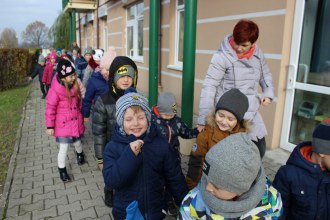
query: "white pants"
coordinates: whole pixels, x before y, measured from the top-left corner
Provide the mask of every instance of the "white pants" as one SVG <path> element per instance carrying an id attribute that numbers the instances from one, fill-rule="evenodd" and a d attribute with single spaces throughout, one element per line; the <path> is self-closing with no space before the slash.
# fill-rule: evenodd
<path id="1" fill-rule="evenodd" d="M 63 168 L 65 167 L 68 148 L 71 145 L 67 143 L 60 143 L 59 145 L 58 162 L 58 166 L 59 168 Z M 74 146 L 77 153 L 81 153 L 82 151 L 82 144 L 80 140 L 77 140 L 77 141 L 73 143 L 73 147 Z"/>

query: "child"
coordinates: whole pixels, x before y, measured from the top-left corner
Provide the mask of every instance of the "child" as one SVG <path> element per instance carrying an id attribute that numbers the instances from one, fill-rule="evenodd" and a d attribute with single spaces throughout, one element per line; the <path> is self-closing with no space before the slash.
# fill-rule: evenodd
<path id="1" fill-rule="evenodd" d="M 77 155 L 78 166 L 84 164 L 85 160 L 80 139 L 83 134 L 85 129 L 81 112 L 81 104 L 82 102 L 79 87 L 76 78 L 75 70 L 70 61 L 61 58 L 57 67 L 57 73 L 52 81 L 51 87 L 47 95 L 46 104 L 45 118 L 47 130 L 47 134 L 56 137 L 56 142 L 59 143 L 58 164 L 58 168 L 61 180 L 64 182 L 70 181 L 70 177 L 68 176 L 65 163 L 66 163 L 67 151 L 70 144 L 74 145 Z"/>
<path id="2" fill-rule="evenodd" d="M 207 152 L 217 143 L 226 137 L 234 133 L 241 132 L 246 132 L 249 127 L 249 123 L 242 118 L 248 109 L 249 105 L 247 97 L 241 92 L 237 89 L 232 89 L 224 93 L 220 98 L 216 106 L 215 114 L 208 114 L 208 122 L 204 129 L 197 137 L 197 142 L 192 148 L 190 155 L 188 166 L 188 170 L 186 180 L 189 190 L 195 187 L 200 179 L 202 174 L 202 169 L 203 161 Z"/>
<path id="3" fill-rule="evenodd" d="M 38 77 L 40 85 L 40 89 L 42 93 L 42 99 L 45 99 L 46 95 L 45 86 L 42 82 L 43 73 L 45 68 L 45 57 L 41 54 L 38 59 L 38 63 L 35 67 L 32 74 L 31 75 L 30 80 L 31 80 L 36 76 L 38 75 Z"/>
<path id="4" fill-rule="evenodd" d="M 198 132 L 197 128 L 191 129 L 183 122 L 181 118 L 176 115 L 177 111 L 176 105 L 176 101 L 175 97 L 172 93 L 168 92 L 163 92 L 158 96 L 158 100 L 157 105 L 154 106 L 152 110 L 152 123 L 154 123 L 160 136 L 164 137 L 170 145 L 173 151 L 175 151 L 180 160 L 180 149 L 179 136 L 186 139 L 191 139 L 197 137 Z"/>
<path id="5" fill-rule="evenodd" d="M 157 131 L 151 121 L 151 113 L 148 104 L 147 99 L 138 93 L 127 93 L 118 99 L 116 106 L 116 127 L 113 135 L 110 141 L 106 146 L 104 153 L 104 159 L 103 176 L 106 185 L 114 189 L 115 193 L 112 213 L 115 220 L 126 218 L 126 209 L 129 204 L 135 200 L 137 200 L 141 212 L 145 219 L 163 219 L 165 216 L 162 211 L 165 207 L 163 191 L 165 184 L 171 191 L 178 206 L 188 190 L 179 163 L 175 154 L 171 149 L 167 141 L 157 135 Z"/>
<path id="6" fill-rule="evenodd" d="M 92 55 L 93 51 L 91 47 L 88 46 L 84 51 L 84 55 L 80 61 L 79 62 L 78 60 L 76 65 L 79 67 L 77 67 L 81 72 L 81 76 L 83 85 L 86 87 L 89 79 L 93 71 L 92 67 L 89 64 L 90 60 L 92 59 Z M 84 63 L 82 60 L 83 58 L 85 61 Z"/>
<path id="7" fill-rule="evenodd" d="M 277 173 L 274 180 L 274 186 L 282 195 L 284 209 L 283 218 L 292 220 L 299 219 L 330 219 L 330 135 L 330 117 L 322 122 L 314 129 L 312 142 L 303 142 L 296 146 L 285 165 L 280 168 Z"/>
<path id="8" fill-rule="evenodd" d="M 109 81 L 108 82 L 109 87 L 109 91 L 96 100 L 94 108 L 93 126 L 94 144 L 95 155 L 98 160 L 98 166 L 101 171 L 103 167 L 103 152 L 106 145 L 110 140 L 113 133 L 116 121 L 115 116 L 116 110 L 115 105 L 117 100 L 123 95 L 125 90 L 130 87 L 136 88 L 138 73 L 137 67 L 133 60 L 125 56 L 117 56 L 113 61 L 109 63 L 110 69 Z M 105 204 L 110 207 L 112 207 L 113 201 L 113 191 L 109 186 L 105 186 L 104 190 L 105 196 Z M 101 60 L 101 67 L 103 64 Z M 109 53 L 112 53 L 110 49 Z"/>
<path id="9" fill-rule="evenodd" d="M 82 112 L 85 121 L 89 121 L 90 112 L 93 104 L 97 99 L 99 96 L 107 92 L 108 92 L 109 89 L 107 81 L 108 81 L 109 73 L 106 71 L 101 72 L 101 70 L 99 66 L 101 58 L 103 55 L 103 51 L 99 49 L 95 51 L 98 51 L 97 55 L 92 56 L 99 57 L 97 62 L 95 57 L 94 59 L 96 63 L 94 67 L 92 67 L 94 70 L 87 84 L 85 96 L 83 100 Z"/>
<path id="10" fill-rule="evenodd" d="M 50 62 L 46 63 L 46 65 L 43 74 L 42 78 L 42 82 L 46 87 L 46 92 L 47 94 L 50 87 L 53 75 L 53 72 L 56 72 L 56 62 L 57 56 L 55 52 L 53 50 L 50 54 L 49 59 L 50 57 Z"/>
<path id="11" fill-rule="evenodd" d="M 158 96 L 158 100 L 157 105 L 154 106 L 152 110 L 152 121 L 156 126 L 159 135 L 167 140 L 170 145 L 172 150 L 176 153 L 178 159 L 181 163 L 180 144 L 178 137 L 180 137 L 187 139 L 195 138 L 197 136 L 198 132 L 197 128 L 191 129 L 183 122 L 181 118 L 176 115 L 177 111 L 176 105 L 176 101 L 175 97 L 172 93 L 168 92 L 163 92 Z M 165 193 L 166 193 L 168 208 L 168 215 L 178 215 L 178 206 L 177 208 L 172 200 L 172 197 L 166 189 Z"/>
<path id="12" fill-rule="evenodd" d="M 187 194 L 182 203 L 180 209 L 181 219 L 187 220 L 190 219 L 221 219 L 225 220 L 234 219 L 278 219 L 282 211 L 282 203 L 280 195 L 277 191 L 271 184 L 270 180 L 266 177 L 261 161 L 259 151 L 256 145 L 248 138 L 246 133 L 240 132 L 229 136 L 212 147 L 206 155 L 203 167 L 203 173 L 201 181 L 196 187 Z"/>

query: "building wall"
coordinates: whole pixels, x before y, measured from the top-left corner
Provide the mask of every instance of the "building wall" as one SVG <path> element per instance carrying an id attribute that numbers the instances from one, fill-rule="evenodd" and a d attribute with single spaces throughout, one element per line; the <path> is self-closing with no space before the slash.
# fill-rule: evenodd
<path id="1" fill-rule="evenodd" d="M 198 2 L 197 14 L 196 41 L 196 55 L 195 70 L 194 99 L 193 110 L 195 114 L 198 114 L 199 100 L 203 81 L 213 54 L 219 47 L 221 42 L 226 35 L 232 32 L 233 27 L 239 20 L 244 18 L 254 20 L 258 25 L 260 30 L 260 34 L 257 44 L 263 51 L 267 59 L 268 64 L 272 72 L 276 95 L 274 102 L 269 107 L 261 107 L 260 111 L 266 124 L 268 130 L 267 143 L 268 147 L 275 148 L 279 146 L 284 106 L 285 91 L 287 75 L 287 68 L 289 60 L 294 12 L 295 0 L 268 0 L 264 1 L 256 0 L 233 0 L 229 1 L 225 0 L 204 0 Z M 160 61 L 159 92 L 164 91 L 170 91 L 174 93 L 177 99 L 179 106 L 182 100 L 181 92 L 182 86 L 182 67 L 174 66 L 176 27 L 176 0 L 163 0 L 161 3 L 160 22 L 161 26 L 160 35 Z M 122 1 L 110 1 L 102 0 L 99 5 L 106 4 L 108 10 L 106 19 L 98 24 L 102 26 L 107 25 L 108 31 L 107 38 L 109 46 L 115 46 L 118 55 L 126 55 L 126 41 L 125 37 L 126 17 L 125 6 L 138 1 L 128 0 L 127 4 L 123 4 Z M 149 77 L 148 71 L 149 63 L 149 0 L 144 0 L 144 53 L 143 60 L 136 61 L 139 71 L 138 89 L 146 94 L 148 93 Z M 96 22 L 97 16 L 94 16 L 94 21 L 85 25 L 81 25 L 80 33 L 76 36 L 81 36 L 82 48 L 84 49 L 88 45 L 96 48 Z M 100 27 L 99 40 L 101 48 L 103 45 L 103 28 Z"/>

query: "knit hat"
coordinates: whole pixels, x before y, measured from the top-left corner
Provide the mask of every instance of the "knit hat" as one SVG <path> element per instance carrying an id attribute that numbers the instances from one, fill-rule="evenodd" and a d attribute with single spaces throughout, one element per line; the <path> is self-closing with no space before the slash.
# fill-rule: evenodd
<path id="1" fill-rule="evenodd" d="M 177 108 L 175 96 L 172 93 L 168 92 L 164 92 L 159 95 L 157 105 L 158 112 L 161 114 L 175 115 L 177 112 Z"/>
<path id="2" fill-rule="evenodd" d="M 120 133 L 124 135 L 126 134 L 123 127 L 124 117 L 125 111 L 132 106 L 140 106 L 144 111 L 146 115 L 148 121 L 150 124 L 151 118 L 151 111 L 148 105 L 148 100 L 142 95 L 136 92 L 137 91 L 133 88 L 129 88 L 125 91 L 125 95 L 122 96 L 117 100 L 116 105 L 116 121 L 119 127 Z"/>
<path id="3" fill-rule="evenodd" d="M 230 112 L 234 114 L 237 119 L 238 122 L 241 122 L 243 118 L 249 107 L 249 105 L 248 98 L 238 89 L 234 88 L 224 93 L 220 98 L 216 106 L 216 108 L 215 112 L 216 112 L 220 109 L 222 109 Z"/>
<path id="4" fill-rule="evenodd" d="M 64 78 L 74 73 L 75 73 L 75 69 L 71 62 L 69 60 L 65 59 L 61 59 L 57 65 L 56 71 L 57 73 L 59 78 Z"/>
<path id="5" fill-rule="evenodd" d="M 114 47 L 109 47 L 109 50 L 108 51 L 104 53 L 103 57 L 101 58 L 100 67 L 103 68 L 109 69 L 111 64 L 113 60 L 116 56 L 116 52 Z"/>
<path id="6" fill-rule="evenodd" d="M 93 51 L 91 47 L 87 46 L 85 50 L 84 51 L 84 55 L 88 54 L 92 55 L 93 53 Z"/>
<path id="7" fill-rule="evenodd" d="M 313 151 L 317 153 L 330 155 L 330 117 L 322 122 L 314 129 L 312 143 L 312 147 Z"/>
<path id="8" fill-rule="evenodd" d="M 95 49 L 95 53 L 92 55 L 94 60 L 96 61 L 100 61 L 104 53 L 104 51 L 100 49 Z"/>
<path id="9" fill-rule="evenodd" d="M 219 142 L 210 149 L 206 155 L 203 166 L 202 181 L 206 187 L 207 182 L 211 182 L 218 188 L 231 192 L 241 194 L 247 192 L 256 178 L 262 165 L 258 148 L 248 137 L 246 133 L 239 132 L 231 135 Z M 203 186 L 201 190 L 207 190 Z M 206 200 L 209 198 L 203 198 Z"/>
<path id="10" fill-rule="evenodd" d="M 62 52 L 61 48 L 57 48 L 56 54 L 59 56 L 63 53 Z"/>
<path id="11" fill-rule="evenodd" d="M 50 59 L 56 59 L 57 57 L 56 53 L 53 51 L 50 53 Z"/>
<path id="12" fill-rule="evenodd" d="M 138 71 L 135 62 L 128 57 L 124 56 L 117 56 L 112 62 L 109 71 L 109 84 L 116 83 L 119 78 L 127 75 L 131 77 L 133 80 L 133 87 L 136 87 L 137 81 L 137 77 Z"/>
<path id="13" fill-rule="evenodd" d="M 38 59 L 38 62 L 45 62 L 45 57 L 41 54 Z"/>

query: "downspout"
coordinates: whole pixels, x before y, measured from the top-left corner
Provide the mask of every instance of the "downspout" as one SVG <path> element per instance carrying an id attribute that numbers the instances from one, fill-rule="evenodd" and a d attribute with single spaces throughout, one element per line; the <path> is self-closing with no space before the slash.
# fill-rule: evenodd
<path id="1" fill-rule="evenodd" d="M 72 20 L 72 16 L 73 12 L 71 12 L 73 11 L 69 12 L 69 45 L 72 45 L 73 40 L 73 36 L 72 31 L 73 33 L 72 29 L 73 30 Z"/>
<path id="2" fill-rule="evenodd" d="M 78 26 L 79 38 L 79 42 L 80 48 L 82 46 L 81 43 L 81 19 L 79 11 L 78 14 L 78 19 L 79 21 Z"/>
<path id="3" fill-rule="evenodd" d="M 96 48 L 99 48 L 99 21 L 98 14 L 99 0 L 97 0 L 96 3 L 97 7 L 96 12 L 96 33 L 97 31 L 96 45 L 97 45 Z M 106 49 L 105 47 L 104 49 Z"/>
<path id="4" fill-rule="evenodd" d="M 193 111 L 194 88 L 195 68 L 195 60 L 196 38 L 196 24 L 197 4 L 197 0 L 185 0 L 184 31 L 184 46 L 183 51 L 184 49 L 183 69 L 182 88 L 182 104 L 181 102 L 182 109 L 182 113 L 181 115 L 184 122 L 190 127 L 192 127 Z"/>
<path id="5" fill-rule="evenodd" d="M 158 92 L 158 64 L 159 58 L 158 60 L 159 50 L 158 52 L 159 44 L 158 45 L 159 41 L 159 15 L 160 1 L 158 0 L 150 0 L 150 19 L 149 24 L 150 22 L 149 33 L 149 106 L 151 107 L 156 104 Z"/>
<path id="6" fill-rule="evenodd" d="M 72 12 L 72 28 L 73 32 L 71 45 L 72 45 L 72 42 L 75 41 L 76 41 L 76 9 L 73 9 Z"/>
<path id="7" fill-rule="evenodd" d="M 161 44 L 162 38 L 162 31 L 161 27 L 162 21 L 161 22 L 162 14 L 162 5 L 160 2 L 159 13 L 159 35 L 158 39 L 159 45 L 158 52 L 159 56 L 158 63 L 158 90 L 162 91 L 162 80 L 161 76 L 162 62 Z M 157 96 L 158 98 L 158 93 Z"/>

